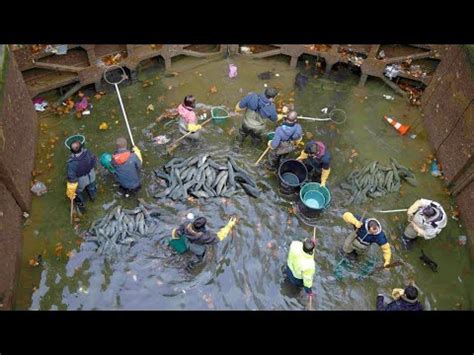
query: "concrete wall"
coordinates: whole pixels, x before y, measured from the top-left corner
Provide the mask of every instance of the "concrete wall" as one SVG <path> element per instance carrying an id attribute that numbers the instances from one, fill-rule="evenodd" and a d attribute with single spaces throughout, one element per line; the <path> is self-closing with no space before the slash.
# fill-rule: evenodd
<path id="1" fill-rule="evenodd" d="M 34 110 L 29 93 L 13 56 L 9 54 L 3 65 L 5 75 L 0 93 L 0 244 L 0 309 L 9 309 L 13 303 L 21 249 L 21 220 L 23 211 L 28 211 L 31 203 L 30 185 L 31 181 L 31 173 L 33 169 L 38 129 L 36 112 Z"/>
<path id="2" fill-rule="evenodd" d="M 474 83 L 471 67 L 465 49 L 461 46 L 450 45 L 442 48 L 442 60 L 438 67 L 432 80 L 423 94 L 422 103 L 424 125 L 429 134 L 430 142 L 436 152 L 437 156 L 443 167 L 446 182 L 455 197 L 460 209 L 462 221 L 470 236 L 471 259 L 474 260 L 474 163 Z"/>

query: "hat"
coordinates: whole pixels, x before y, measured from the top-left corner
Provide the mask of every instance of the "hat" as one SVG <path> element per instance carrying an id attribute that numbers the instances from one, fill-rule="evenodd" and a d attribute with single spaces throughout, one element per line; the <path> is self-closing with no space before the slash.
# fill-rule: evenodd
<path id="1" fill-rule="evenodd" d="M 277 90 L 275 88 L 269 87 L 271 88 L 266 88 L 264 93 L 267 98 L 273 98 L 277 96 L 278 94 Z"/>

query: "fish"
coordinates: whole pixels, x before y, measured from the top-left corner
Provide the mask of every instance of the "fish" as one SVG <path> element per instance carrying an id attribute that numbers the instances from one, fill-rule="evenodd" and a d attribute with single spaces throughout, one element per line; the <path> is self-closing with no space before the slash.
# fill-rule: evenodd
<path id="1" fill-rule="evenodd" d="M 216 193 L 218 196 L 220 195 L 222 191 L 224 186 L 226 185 L 228 176 L 228 172 L 224 171 L 224 174 L 220 181 L 217 183 L 216 188 Z"/>
<path id="2" fill-rule="evenodd" d="M 421 251 L 422 255 L 419 257 L 422 261 L 424 264 L 429 266 L 433 272 L 437 272 L 438 270 L 438 264 L 427 256 L 425 254 L 422 248 Z"/>
<path id="3" fill-rule="evenodd" d="M 258 198 L 260 194 L 260 192 L 254 187 L 248 184 L 244 183 L 240 183 L 240 184 L 247 194 L 255 198 Z"/>
<path id="4" fill-rule="evenodd" d="M 228 180 L 229 184 L 231 187 L 235 187 L 235 183 L 234 170 L 230 161 L 227 161 L 228 173 Z"/>

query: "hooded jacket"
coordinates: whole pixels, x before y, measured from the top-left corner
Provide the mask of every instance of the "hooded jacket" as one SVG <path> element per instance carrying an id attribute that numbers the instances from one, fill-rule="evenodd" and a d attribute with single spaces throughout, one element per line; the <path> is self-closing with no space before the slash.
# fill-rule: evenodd
<path id="1" fill-rule="evenodd" d="M 275 105 L 263 94 L 250 93 L 242 99 L 239 103 L 239 107 L 242 109 L 249 109 L 256 112 L 261 116 L 262 120 L 266 118 L 271 120 L 272 122 L 276 122 L 277 118 L 277 114 Z"/>
<path id="2" fill-rule="evenodd" d="M 83 148 L 80 154 L 72 154 L 69 158 L 67 162 L 67 180 L 72 183 L 77 182 L 80 177 L 88 175 L 92 171 L 96 164 L 96 157 L 87 150 L 88 149 Z"/>
<path id="3" fill-rule="evenodd" d="M 303 247 L 303 243 L 300 241 L 293 241 L 290 246 L 287 262 L 288 267 L 292 273 L 295 278 L 303 280 L 304 287 L 309 289 L 312 287 L 314 272 L 315 274 L 315 265 L 314 256 L 304 252 Z"/>
<path id="4" fill-rule="evenodd" d="M 354 215 L 350 212 L 346 212 L 343 216 L 344 221 L 351 224 L 358 229 L 356 233 L 356 239 L 361 247 L 367 248 L 373 243 L 379 245 L 382 250 L 384 261 L 384 266 L 389 265 L 391 258 L 391 249 L 387 239 L 383 231 L 380 223 L 377 219 L 373 218 L 365 218 L 362 220 L 360 215 Z M 373 219 L 378 225 L 378 230 L 376 234 L 370 234 L 368 231 L 368 223 Z"/>
<path id="5" fill-rule="evenodd" d="M 410 300 L 403 295 L 397 300 L 391 302 L 391 303 L 384 305 L 384 296 L 378 294 L 376 304 L 376 310 L 379 311 L 423 311 L 423 308 L 418 299 Z"/>
<path id="6" fill-rule="evenodd" d="M 122 148 L 115 152 L 112 158 L 112 165 L 115 169 L 114 175 L 122 188 L 129 190 L 138 188 L 140 185 L 140 179 L 139 172 L 142 164 L 140 160 L 137 155 L 124 148 Z"/>
<path id="7" fill-rule="evenodd" d="M 271 142 L 272 149 L 277 149 L 281 142 L 289 142 L 298 140 L 302 138 L 302 128 L 300 124 L 294 123 L 284 122 L 281 126 L 276 129 L 274 137 Z"/>
<path id="8" fill-rule="evenodd" d="M 184 104 L 180 104 L 178 107 L 178 112 L 182 120 L 186 127 L 187 127 L 188 124 L 195 124 L 199 121 L 195 113 L 191 107 L 184 106 Z"/>
<path id="9" fill-rule="evenodd" d="M 436 237 L 442 230 L 447 224 L 447 216 L 443 208 L 440 204 L 435 201 L 424 199 L 419 199 L 408 209 L 407 213 L 409 216 L 413 216 L 412 223 L 414 224 L 414 228 L 418 233 L 421 236 L 425 239 L 432 239 Z M 431 205 L 436 212 L 434 216 L 429 218 L 423 215 L 423 209 Z"/>

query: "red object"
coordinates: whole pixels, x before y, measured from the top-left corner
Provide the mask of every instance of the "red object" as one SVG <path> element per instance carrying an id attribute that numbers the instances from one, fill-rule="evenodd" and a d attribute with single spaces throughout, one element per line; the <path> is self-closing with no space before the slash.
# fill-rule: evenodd
<path id="1" fill-rule="evenodd" d="M 126 162 L 129 158 L 131 154 L 131 152 L 129 151 L 125 151 L 127 152 L 124 152 L 113 155 L 113 159 L 115 163 L 120 164 L 122 164 Z"/>
<path id="2" fill-rule="evenodd" d="M 81 112 L 87 109 L 88 105 L 88 102 L 86 97 L 83 97 L 81 101 L 75 104 L 75 107 L 76 111 Z"/>
<path id="3" fill-rule="evenodd" d="M 388 116 L 384 116 L 384 119 L 391 125 L 396 129 L 399 134 L 404 135 L 409 131 L 410 127 L 409 125 L 404 125 L 397 121 L 392 117 Z"/>

